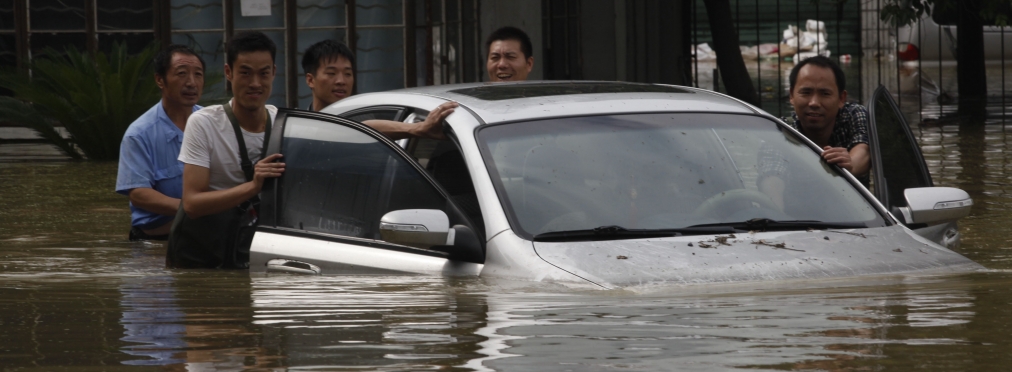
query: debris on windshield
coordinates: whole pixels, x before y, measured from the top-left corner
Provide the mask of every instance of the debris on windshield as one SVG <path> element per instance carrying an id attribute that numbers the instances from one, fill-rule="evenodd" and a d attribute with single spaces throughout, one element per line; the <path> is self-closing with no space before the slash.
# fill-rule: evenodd
<path id="1" fill-rule="evenodd" d="M 718 245 L 726 245 L 730 246 L 732 245 L 727 242 L 729 238 L 734 238 L 734 235 L 729 235 L 727 236 L 719 236 L 715 237 L 712 241 L 718 243 Z"/>
<path id="2" fill-rule="evenodd" d="M 867 237 L 865 234 L 861 233 L 844 231 L 834 231 L 830 230 L 827 232 L 831 232 L 838 233 L 852 235 L 864 238 L 868 238 Z"/>
<path id="3" fill-rule="evenodd" d="M 628 259 L 628 257 L 623 255 L 620 255 L 616 257 L 617 259 L 621 260 Z"/>
<path id="4" fill-rule="evenodd" d="M 701 241 L 697 242 L 700 248 L 715 248 L 721 245 L 732 246 L 728 241 L 730 239 L 735 239 L 736 237 L 733 233 L 725 236 L 718 236 L 711 240 Z M 694 245 L 691 242 L 687 244 L 691 247 Z M 708 244 L 706 243 L 717 243 L 716 245 Z"/>
<path id="5" fill-rule="evenodd" d="M 761 239 L 757 241 L 752 241 L 752 244 L 757 245 L 761 245 L 770 247 L 776 249 L 782 249 L 796 251 L 801 252 L 805 252 L 804 250 L 789 248 L 787 248 L 785 243 L 781 242 L 782 243 L 771 243 Z"/>

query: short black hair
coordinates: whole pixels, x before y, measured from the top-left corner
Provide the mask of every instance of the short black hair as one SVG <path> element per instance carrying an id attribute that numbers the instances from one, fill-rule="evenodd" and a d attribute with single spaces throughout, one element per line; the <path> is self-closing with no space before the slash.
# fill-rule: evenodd
<path id="1" fill-rule="evenodd" d="M 315 75 L 319 67 L 323 61 L 335 60 L 342 56 L 350 62 L 353 72 L 355 69 L 355 62 L 354 55 L 350 48 L 343 43 L 331 39 L 327 39 L 322 41 L 315 43 L 306 49 L 301 63 L 305 73 Z"/>
<path id="2" fill-rule="evenodd" d="M 803 60 L 795 65 L 790 72 L 789 79 L 790 91 L 792 94 L 796 84 L 799 71 L 805 66 L 809 64 L 824 68 L 828 68 L 832 70 L 838 87 L 838 93 L 843 92 L 846 88 L 846 79 L 843 71 L 837 63 L 828 57 L 820 56 L 815 56 Z"/>
<path id="3" fill-rule="evenodd" d="M 233 67 L 234 62 L 240 53 L 267 51 L 271 54 L 272 64 L 276 59 L 276 53 L 277 49 L 275 43 L 263 33 L 258 31 L 247 31 L 237 34 L 228 41 L 226 48 L 226 57 L 228 66 Z"/>
<path id="4" fill-rule="evenodd" d="M 496 30 L 490 34 L 486 40 L 486 49 L 490 51 L 491 44 L 496 41 L 507 40 L 513 40 L 518 41 L 521 45 L 521 49 L 525 59 L 528 58 L 533 57 L 533 47 L 530 39 L 525 32 L 518 28 L 510 26 L 506 26 Z"/>
<path id="5" fill-rule="evenodd" d="M 172 58 L 176 53 L 195 56 L 200 62 L 202 66 L 202 69 L 206 70 L 206 65 L 204 59 L 194 51 L 185 45 L 175 44 L 170 44 L 159 52 L 154 58 L 153 62 L 155 73 L 160 77 L 165 78 L 171 65 Z"/>

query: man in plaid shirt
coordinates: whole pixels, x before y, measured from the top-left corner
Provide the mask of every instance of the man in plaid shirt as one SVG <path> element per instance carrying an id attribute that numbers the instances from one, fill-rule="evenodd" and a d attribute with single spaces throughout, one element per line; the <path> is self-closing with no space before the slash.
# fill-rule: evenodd
<path id="1" fill-rule="evenodd" d="M 870 166 L 869 139 L 869 115 L 867 109 L 859 104 L 847 102 L 844 73 L 836 63 L 828 58 L 819 56 L 803 60 L 794 67 L 789 75 L 790 89 L 790 101 L 795 110 L 785 121 L 823 149 L 822 157 L 827 163 L 834 164 L 851 172 L 867 187 Z M 768 195 L 782 208 L 784 192 L 786 188 L 785 179 L 790 176 L 788 167 L 781 155 L 764 147 L 759 154 L 759 178 L 757 182 L 759 189 Z"/>

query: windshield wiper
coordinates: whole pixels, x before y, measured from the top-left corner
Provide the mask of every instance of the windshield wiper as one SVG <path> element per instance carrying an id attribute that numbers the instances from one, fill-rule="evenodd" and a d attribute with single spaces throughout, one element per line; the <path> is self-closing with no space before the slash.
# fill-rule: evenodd
<path id="1" fill-rule="evenodd" d="M 533 240 L 547 242 L 580 241 L 619 240 L 624 239 L 666 237 L 689 235 L 706 235 L 730 233 L 736 232 L 733 228 L 728 226 L 705 226 L 669 229 L 629 229 L 614 225 L 609 225 L 590 229 L 547 232 L 535 235 Z"/>
<path id="2" fill-rule="evenodd" d="M 718 227 L 730 227 L 737 230 L 762 231 L 783 231 L 813 229 L 844 229 L 867 228 L 867 224 L 860 222 L 828 222 L 813 220 L 791 220 L 779 221 L 766 218 L 754 218 L 746 221 L 706 224 L 690 226 L 689 228 Z"/>

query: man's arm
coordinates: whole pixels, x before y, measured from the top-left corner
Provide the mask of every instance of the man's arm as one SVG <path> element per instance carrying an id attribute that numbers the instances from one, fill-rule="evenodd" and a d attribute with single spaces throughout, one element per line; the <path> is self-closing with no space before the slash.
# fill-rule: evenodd
<path id="1" fill-rule="evenodd" d="M 458 104 L 454 102 L 447 102 L 432 110 L 423 122 L 419 123 L 408 123 L 386 120 L 367 120 L 362 123 L 382 133 L 392 140 L 397 140 L 405 138 L 427 138 L 441 140 L 446 138 L 443 132 L 442 124 L 446 117 L 453 113 Z"/>
<path id="2" fill-rule="evenodd" d="M 858 177 L 866 174 L 870 171 L 870 153 L 868 144 L 864 143 L 860 143 L 851 148 L 849 152 L 851 159 L 852 167 L 851 172 Z"/>
<path id="3" fill-rule="evenodd" d="M 169 197 L 151 188 L 133 188 L 128 195 L 129 201 L 136 207 L 161 215 L 174 216 L 177 212 L 180 201 L 180 199 Z"/>
<path id="4" fill-rule="evenodd" d="M 866 143 L 859 143 L 849 150 L 841 147 L 825 147 L 822 156 L 828 163 L 837 165 L 849 171 L 856 176 L 861 176 L 867 173 L 870 167 L 870 159 L 869 148 Z"/>
<path id="5" fill-rule="evenodd" d="M 148 149 L 144 139 L 135 135 L 127 134 L 122 140 L 120 150 L 120 157 L 117 172 L 116 192 L 126 195 L 133 206 L 155 214 L 170 216 L 175 216 L 180 200 L 166 195 L 154 189 L 155 184 L 155 160 L 150 157 L 151 151 L 166 151 L 160 148 Z"/>
<path id="6" fill-rule="evenodd" d="M 259 193 L 265 180 L 269 178 L 280 177 L 284 170 L 285 164 L 273 162 L 281 158 L 282 154 L 273 154 L 256 163 L 254 170 L 254 180 L 250 181 L 228 189 L 211 191 L 209 185 L 210 169 L 190 164 L 184 164 L 183 179 L 183 207 L 188 216 L 195 219 L 204 216 L 222 212 L 240 204 Z"/>

